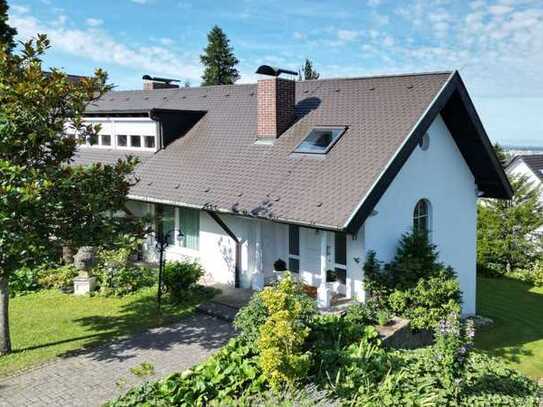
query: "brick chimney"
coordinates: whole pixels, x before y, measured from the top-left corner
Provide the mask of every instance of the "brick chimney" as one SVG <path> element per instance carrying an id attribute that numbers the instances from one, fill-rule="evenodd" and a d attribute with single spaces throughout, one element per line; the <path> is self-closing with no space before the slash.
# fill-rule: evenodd
<path id="1" fill-rule="evenodd" d="M 142 79 L 143 79 L 143 89 L 146 90 L 164 89 L 173 88 L 179 88 L 178 84 L 173 82 L 178 82 L 177 80 L 162 78 L 152 77 L 148 75 L 144 75 Z"/>
<path id="2" fill-rule="evenodd" d="M 269 79 L 257 80 L 257 139 L 274 139 L 279 137 L 284 131 L 288 129 L 295 119 L 295 81 L 283 78 L 276 77 Z"/>

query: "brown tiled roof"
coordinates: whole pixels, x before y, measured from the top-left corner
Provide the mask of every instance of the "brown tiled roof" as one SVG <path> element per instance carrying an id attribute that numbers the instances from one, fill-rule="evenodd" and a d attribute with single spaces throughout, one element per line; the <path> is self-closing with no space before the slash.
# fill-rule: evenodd
<path id="1" fill-rule="evenodd" d="M 207 112 L 191 130 L 139 166 L 136 172 L 141 181 L 131 189 L 131 198 L 209 209 L 213 211 L 235 213 L 333 229 L 346 229 L 356 220 L 360 225 L 365 215 L 355 216 L 362 208 L 364 213 L 368 211 L 361 202 L 373 202 L 394 176 L 396 157 L 403 155 L 416 144 L 405 142 L 431 122 L 421 121 L 453 76 L 450 72 L 361 78 L 296 82 L 296 105 L 297 121 L 271 145 L 255 144 L 256 126 L 256 85 L 211 86 L 211 87 L 111 92 L 90 108 L 88 112 L 135 111 L 158 109 L 195 110 Z M 347 126 L 346 132 L 326 155 L 319 157 L 291 153 L 315 125 Z M 492 181 L 497 185 L 503 180 L 490 169 Z M 478 155 L 478 162 L 487 163 Z"/>

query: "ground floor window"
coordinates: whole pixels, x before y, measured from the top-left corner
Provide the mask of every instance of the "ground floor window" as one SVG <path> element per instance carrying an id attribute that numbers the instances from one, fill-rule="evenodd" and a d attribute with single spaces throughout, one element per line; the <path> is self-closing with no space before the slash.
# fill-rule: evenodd
<path id="1" fill-rule="evenodd" d="M 289 225 L 289 257 L 288 268 L 291 272 L 295 273 L 299 273 L 300 261 L 300 235 L 299 226 L 293 225 Z"/>
<path id="2" fill-rule="evenodd" d="M 175 207 L 167 205 L 157 205 L 156 209 L 157 221 L 157 232 L 161 237 L 166 239 L 169 245 L 173 245 L 175 241 L 176 226 L 175 223 Z"/>
<path id="3" fill-rule="evenodd" d="M 195 250 L 199 250 L 200 215 L 198 210 L 190 208 L 180 207 L 178 209 L 178 213 L 180 237 L 180 246 Z"/>
<path id="4" fill-rule="evenodd" d="M 334 269 L 329 271 L 327 278 L 328 282 L 339 282 L 346 285 L 347 253 L 347 236 L 345 233 L 341 233 L 337 232 L 339 233 L 335 233 L 334 240 Z"/>

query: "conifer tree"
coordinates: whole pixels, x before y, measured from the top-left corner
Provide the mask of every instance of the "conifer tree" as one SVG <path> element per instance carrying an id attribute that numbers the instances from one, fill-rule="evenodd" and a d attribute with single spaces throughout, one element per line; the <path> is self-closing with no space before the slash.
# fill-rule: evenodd
<path id="1" fill-rule="evenodd" d="M 14 38 L 17 33 L 16 29 L 8 25 L 8 13 L 9 7 L 6 0 L 0 0 L 0 45 L 4 45 L 7 51 L 11 52 L 15 46 L 15 42 Z"/>
<path id="2" fill-rule="evenodd" d="M 235 83 L 240 77 L 239 72 L 236 67 L 239 61 L 235 56 L 229 40 L 221 28 L 215 25 L 208 34 L 208 44 L 200 58 L 204 66 L 204 70 L 202 86 L 217 85 L 227 85 Z"/>
<path id="3" fill-rule="evenodd" d="M 312 61 L 306 57 L 304 65 L 302 67 L 299 71 L 298 79 L 301 80 L 310 80 L 319 79 L 320 75 L 314 68 Z"/>

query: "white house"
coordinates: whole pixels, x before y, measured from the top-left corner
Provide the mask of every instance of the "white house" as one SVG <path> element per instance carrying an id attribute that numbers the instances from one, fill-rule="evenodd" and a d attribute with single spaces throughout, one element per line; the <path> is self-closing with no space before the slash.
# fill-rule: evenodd
<path id="1" fill-rule="evenodd" d="M 528 154 L 524 155 L 518 155 L 513 158 L 506 168 L 507 174 L 525 177 L 534 187 L 541 187 L 543 182 L 543 154 Z M 543 200 L 543 194 L 542 196 L 542 202 Z"/>
<path id="2" fill-rule="evenodd" d="M 362 267 L 368 251 L 374 250 L 382 261 L 392 260 L 400 236 L 414 227 L 425 229 L 439 249 L 441 260 L 456 269 L 464 298 L 464 314 L 475 313 L 476 207 L 477 197 L 511 198 L 512 192 L 458 72 L 444 72 L 358 78 L 293 81 L 279 77 L 283 71 L 264 66 L 257 72 L 267 75 L 255 84 L 190 88 L 177 88 L 170 81 L 146 77 L 144 90 L 110 92 L 87 109 L 87 121 L 103 123 L 100 136 L 80 148 L 74 163 L 110 162 L 128 153 L 141 157 L 136 173 L 139 182 L 130 191 L 130 208 L 136 215 L 156 214 L 157 230 L 168 234 L 167 259 L 197 257 L 205 268 L 208 280 L 244 287 L 260 288 L 265 280 L 273 278 L 273 263 L 281 258 L 304 283 L 317 287 L 322 305 L 333 295 L 364 300 Z M 147 255 L 153 255 L 152 240 L 148 241 Z"/>

